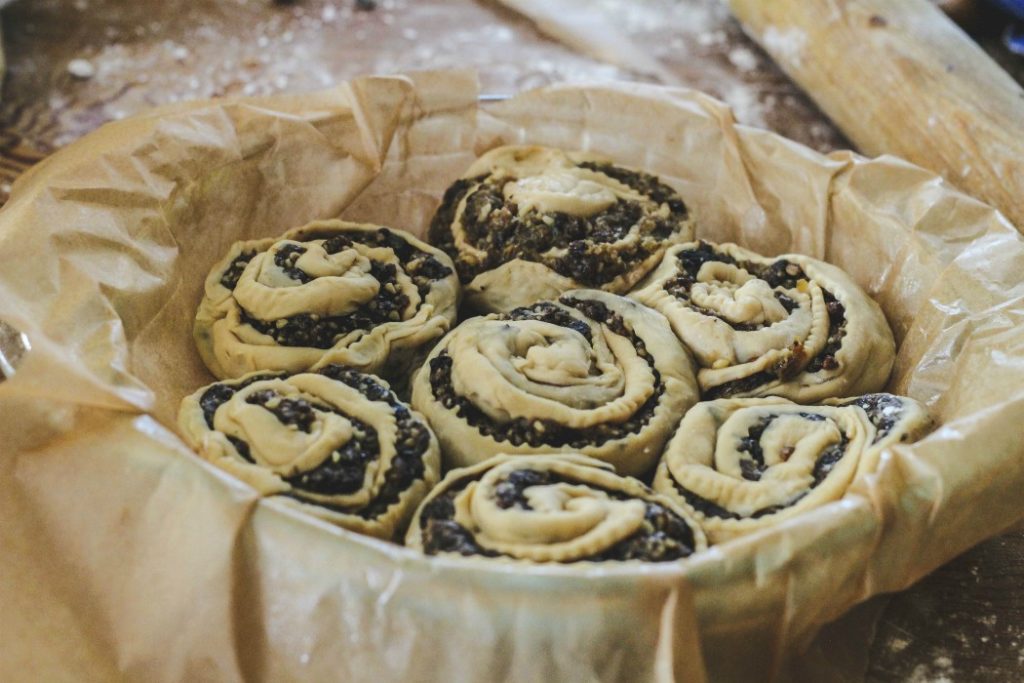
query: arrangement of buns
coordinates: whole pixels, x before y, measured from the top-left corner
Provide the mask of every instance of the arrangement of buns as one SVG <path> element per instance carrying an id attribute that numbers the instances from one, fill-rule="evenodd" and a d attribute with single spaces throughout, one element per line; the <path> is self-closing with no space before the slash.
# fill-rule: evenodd
<path id="1" fill-rule="evenodd" d="M 694 241 L 694 217 L 679 195 L 659 178 L 588 154 L 531 146 L 507 146 L 486 152 L 447 191 L 428 229 L 428 245 L 397 227 L 318 221 L 275 238 L 237 243 L 209 274 L 195 324 L 196 346 L 216 381 L 183 400 L 179 425 L 188 442 L 206 459 L 283 502 L 352 531 L 404 542 L 420 551 L 490 562 L 678 561 L 715 544 L 770 527 L 801 512 L 840 499 L 856 479 L 875 470 L 884 449 L 922 437 L 932 424 L 923 406 L 909 398 L 882 393 L 895 360 L 895 339 L 880 308 L 848 275 L 833 265 L 799 254 L 766 257 L 736 245 Z"/>

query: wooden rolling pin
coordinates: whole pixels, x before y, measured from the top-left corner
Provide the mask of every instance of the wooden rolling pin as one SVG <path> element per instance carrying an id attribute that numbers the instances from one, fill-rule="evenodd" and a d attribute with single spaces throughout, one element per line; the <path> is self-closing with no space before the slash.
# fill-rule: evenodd
<path id="1" fill-rule="evenodd" d="M 1019 229 L 1024 232 L 1024 90 L 929 0 L 727 0 L 745 30 L 774 58 L 786 73 L 804 89 L 862 152 L 871 155 L 892 153 L 937 172 L 959 188 L 1001 210 Z"/>

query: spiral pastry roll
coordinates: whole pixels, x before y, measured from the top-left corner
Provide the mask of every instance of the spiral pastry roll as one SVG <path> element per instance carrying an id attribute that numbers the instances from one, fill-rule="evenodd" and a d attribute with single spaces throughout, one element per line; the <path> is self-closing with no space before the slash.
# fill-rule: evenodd
<path id="1" fill-rule="evenodd" d="M 656 494 L 638 480 L 616 475 L 607 464 L 576 454 L 519 456 L 499 455 L 473 467 L 451 471 L 420 506 L 406 536 L 406 544 L 430 554 L 450 554 L 537 562 L 628 561 L 662 562 L 682 559 L 707 547 L 704 534 L 687 511 L 668 498 Z"/>
<path id="2" fill-rule="evenodd" d="M 820 406 L 803 406 L 781 398 L 722 399 L 699 403 L 685 415 L 658 468 L 653 488 L 693 510 L 712 543 L 716 543 L 763 528 L 801 512 L 841 498 L 857 475 L 875 470 L 882 450 L 895 444 L 916 440 L 932 426 L 924 407 L 911 399 L 882 393 L 850 399 L 830 399 Z"/>
<path id="3" fill-rule="evenodd" d="M 337 362 L 375 375 L 387 367 L 389 377 L 398 377 L 415 362 L 419 349 L 443 335 L 455 320 L 460 289 L 449 257 L 405 232 L 374 226 L 331 220 L 317 221 L 276 238 L 236 243 L 225 258 L 213 268 L 205 283 L 205 294 L 197 313 L 194 334 L 202 360 L 217 378 L 233 378 L 258 370 L 302 371 Z"/>
<path id="4" fill-rule="evenodd" d="M 687 207 L 677 193 L 653 175 L 613 165 L 607 161 L 587 154 L 533 146 L 511 146 L 494 149 L 479 158 L 447 191 L 429 229 L 429 241 L 452 256 L 470 304 L 480 310 L 502 312 L 540 300 L 554 299 L 567 290 L 584 287 L 624 294 L 657 264 L 667 245 L 692 239 L 694 230 Z"/>
<path id="5" fill-rule="evenodd" d="M 388 540 L 403 531 L 418 504 L 440 477 L 439 444 L 424 420 L 398 399 L 382 380 L 339 365 L 328 365 L 315 372 L 296 374 L 260 372 L 206 386 L 183 400 L 178 421 L 187 442 L 211 463 L 249 483 L 260 492 L 347 529 Z"/>
<path id="6" fill-rule="evenodd" d="M 472 465 L 499 453 L 518 454 L 561 452 L 579 452 L 612 464 L 621 473 L 638 476 L 652 469 L 667 439 L 685 410 L 698 399 L 691 360 L 661 315 L 626 298 L 596 290 L 574 290 L 557 300 L 465 321 L 438 344 L 414 379 L 412 401 L 438 433 L 448 467 Z"/>
<path id="7" fill-rule="evenodd" d="M 702 241 L 670 247 L 662 263 L 631 296 L 665 314 L 679 337 L 693 353 L 699 366 L 698 379 L 704 399 L 776 395 L 807 404 L 831 397 L 856 395 L 880 390 L 885 385 L 895 358 L 895 339 L 880 308 L 843 271 L 831 265 L 796 253 L 768 259 L 732 244 L 716 245 Z"/>

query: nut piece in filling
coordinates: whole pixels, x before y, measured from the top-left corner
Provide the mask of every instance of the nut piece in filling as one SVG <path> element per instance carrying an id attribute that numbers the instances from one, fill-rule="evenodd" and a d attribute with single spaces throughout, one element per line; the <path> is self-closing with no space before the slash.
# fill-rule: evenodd
<path id="1" fill-rule="evenodd" d="M 716 543 L 764 528 L 799 513 L 841 498 L 856 477 L 876 469 L 881 451 L 896 444 L 912 442 L 925 434 L 932 424 L 924 408 L 913 399 L 887 394 L 871 394 L 853 399 L 830 399 L 817 406 L 802 406 L 781 398 L 722 399 L 699 403 L 686 414 L 666 450 L 654 480 L 654 489 L 693 511 L 711 542 Z"/>
<path id="2" fill-rule="evenodd" d="M 667 561 L 680 560 L 707 547 L 703 532 L 686 510 L 667 497 L 657 495 L 635 478 L 617 476 L 607 464 L 576 454 L 529 456 L 499 455 L 472 467 L 454 470 L 430 493 L 416 513 L 406 537 L 406 545 L 431 554 L 454 554 L 466 557 L 493 558 L 534 562 Z"/>
<path id="3" fill-rule="evenodd" d="M 465 467 L 500 453 L 516 454 L 578 452 L 612 464 L 621 473 L 640 477 L 652 469 L 682 414 L 698 399 L 692 361 L 661 315 L 629 299 L 597 290 L 571 290 L 559 299 L 465 321 L 437 344 L 414 379 L 412 401 L 437 431 L 448 467 Z"/>
<path id="4" fill-rule="evenodd" d="M 408 409 L 381 380 L 342 366 L 327 365 L 315 372 L 296 374 L 259 372 L 204 387 L 182 401 L 178 424 L 188 443 L 211 463 L 253 485 L 260 493 L 350 530 L 390 540 L 402 532 L 419 502 L 440 478 L 440 458 L 437 440 L 422 417 Z"/>
<path id="5" fill-rule="evenodd" d="M 338 362 L 371 374 L 387 371 L 389 378 L 398 379 L 420 358 L 425 346 L 442 336 L 455 321 L 460 289 L 452 262 L 445 254 L 400 230 L 331 220 L 314 222 L 276 238 L 236 243 L 225 258 L 213 268 L 205 283 L 205 293 L 196 317 L 194 335 L 202 360 L 217 378 L 229 378 L 260 370 L 303 371 Z"/>
<path id="6" fill-rule="evenodd" d="M 541 300 L 554 299 L 567 290 L 584 287 L 624 294 L 656 265 L 668 245 L 693 239 L 694 228 L 687 207 L 675 191 L 653 175 L 621 167 L 593 155 L 534 146 L 509 146 L 493 149 L 477 160 L 447 191 L 429 229 L 429 241 L 451 256 L 466 291 L 467 301 L 478 310 L 503 312 Z"/>
<path id="7" fill-rule="evenodd" d="M 878 391 L 884 387 L 895 359 L 895 340 L 880 307 L 847 275 L 835 266 L 795 253 L 769 259 L 732 244 L 716 245 L 702 241 L 670 247 L 659 267 L 629 295 L 664 314 L 681 340 L 690 348 L 699 366 L 698 377 L 703 399 L 777 395 L 802 403 Z"/>

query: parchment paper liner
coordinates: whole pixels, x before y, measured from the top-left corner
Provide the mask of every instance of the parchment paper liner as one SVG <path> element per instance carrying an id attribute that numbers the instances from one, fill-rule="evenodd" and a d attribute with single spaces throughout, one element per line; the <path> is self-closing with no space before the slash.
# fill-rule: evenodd
<path id="1" fill-rule="evenodd" d="M 16 678 L 275 679 L 468 680 L 700 679 L 749 681 L 789 676 L 784 655 L 805 645 L 821 625 L 873 593 L 901 589 L 966 548 L 1013 525 L 1023 514 L 1024 330 L 1024 243 L 995 211 L 946 187 L 935 175 L 890 157 L 869 161 L 844 152 L 825 157 L 764 131 L 735 126 L 723 105 L 694 92 L 635 85 L 548 88 L 478 111 L 472 74 L 442 73 L 403 78 L 366 78 L 327 92 L 269 100 L 195 103 L 108 125 L 41 164 L 20 180 L 0 218 L 0 317 L 27 334 L 33 346 L 12 378 L 0 384 L 0 569 L 0 609 L 15 628 L 3 639 L 0 668 Z M 444 188 L 484 149 L 510 141 L 589 149 L 664 176 L 697 211 L 701 237 L 737 242 L 766 254 L 801 251 L 842 266 L 882 304 L 901 344 L 891 390 L 926 402 L 943 426 L 924 441 L 883 454 L 880 468 L 842 500 L 762 533 L 721 545 L 679 566 L 480 568 L 359 537 L 289 512 L 206 466 L 169 430 L 179 398 L 208 380 L 188 335 L 203 275 L 233 240 L 275 235 L 314 218 L 339 214 L 422 232 Z"/>

